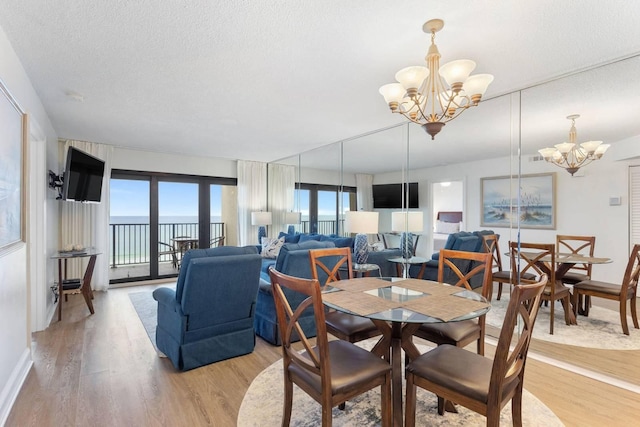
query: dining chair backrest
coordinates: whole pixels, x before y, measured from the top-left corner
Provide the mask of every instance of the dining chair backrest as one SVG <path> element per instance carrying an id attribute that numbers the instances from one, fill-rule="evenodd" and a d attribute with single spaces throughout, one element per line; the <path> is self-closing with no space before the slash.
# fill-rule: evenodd
<path id="1" fill-rule="evenodd" d="M 492 276 L 491 272 L 492 256 L 490 253 L 482 252 L 472 252 L 441 249 L 439 258 L 438 281 L 443 283 L 445 267 L 448 267 L 453 274 L 457 277 L 457 282 L 451 284 L 457 286 L 466 288 L 468 290 L 472 290 L 470 282 L 471 278 L 482 274 L 482 295 L 487 299 Z M 460 268 L 460 260 L 466 265 L 471 262 L 471 268 Z M 465 274 L 462 270 L 467 271 Z"/>
<path id="2" fill-rule="evenodd" d="M 538 282 L 530 284 L 522 284 L 514 286 L 504 319 L 495 353 L 492 367 L 487 406 L 492 406 L 500 408 L 504 397 L 502 388 L 504 384 L 513 384 L 515 378 L 519 377 L 518 384 L 522 384 L 528 351 L 536 318 L 540 305 L 541 295 L 547 283 L 547 276 L 543 274 Z M 521 326 L 518 334 L 513 334 L 517 325 Z M 518 341 L 513 343 L 514 338 Z"/>
<path id="3" fill-rule="evenodd" d="M 633 248 L 625 271 L 620 294 L 620 298 L 623 302 L 630 296 L 638 297 L 637 289 L 640 276 L 640 244 L 635 244 Z"/>
<path id="4" fill-rule="evenodd" d="M 276 271 L 272 265 L 269 269 L 278 322 L 281 328 L 281 334 L 284 365 L 294 364 L 314 375 L 322 376 L 322 388 L 328 387 L 329 394 L 331 385 L 327 353 L 328 349 L 328 340 L 320 284 L 316 279 L 304 279 L 286 275 Z M 298 322 L 301 316 L 308 309 L 313 310 L 316 323 L 316 345 L 318 352 L 313 351 L 313 346 Z M 283 288 L 305 295 L 307 298 L 302 301 L 294 311 L 291 306 Z M 304 347 L 306 358 L 291 345 L 299 339 Z"/>
<path id="5" fill-rule="evenodd" d="M 521 283 L 533 283 L 539 279 L 525 279 L 526 273 L 532 274 L 538 278 L 545 274 L 548 276 L 548 283 L 552 289 L 552 294 L 555 287 L 556 253 L 554 244 L 518 242 L 510 242 L 510 248 L 511 268 L 512 272 L 519 272 L 519 277 L 515 277 L 516 282 Z M 540 264 L 545 264 L 546 270 Z"/>
<path id="6" fill-rule="evenodd" d="M 494 272 L 503 271 L 501 254 L 500 254 L 498 241 L 500 236 L 496 234 L 488 234 L 486 235 L 481 235 L 482 239 L 483 250 L 484 252 L 492 254 L 492 266 L 491 270 Z"/>
<path id="7" fill-rule="evenodd" d="M 562 253 L 586 255 L 593 257 L 595 245 L 595 236 L 556 235 L 556 252 L 558 255 Z M 592 264 L 590 263 L 581 264 L 577 263 L 570 268 L 570 271 L 584 274 L 591 278 Z"/>
<path id="8" fill-rule="evenodd" d="M 318 280 L 322 288 L 330 283 L 346 278 L 353 279 L 353 265 L 350 247 L 333 248 L 315 249 L 309 250 L 309 258 L 311 266 L 311 274 L 313 279 Z"/>

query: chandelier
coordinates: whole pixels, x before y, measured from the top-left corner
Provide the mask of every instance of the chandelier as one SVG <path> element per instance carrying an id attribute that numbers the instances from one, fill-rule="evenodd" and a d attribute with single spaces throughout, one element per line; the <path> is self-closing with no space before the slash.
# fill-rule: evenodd
<path id="1" fill-rule="evenodd" d="M 577 113 L 566 117 L 572 122 L 569 134 L 569 142 L 564 142 L 560 144 L 556 144 L 553 148 L 543 148 L 538 151 L 547 162 L 554 164 L 565 169 L 573 176 L 581 167 L 601 158 L 611 144 L 602 144 L 602 141 L 589 141 L 576 145 L 577 133 L 575 125 L 575 120 L 580 117 Z"/>
<path id="2" fill-rule="evenodd" d="M 441 30 L 444 25 L 444 21 L 440 19 L 434 19 L 426 22 L 423 26 L 423 32 L 431 34 L 431 45 L 426 57 L 427 67 L 421 66 L 411 66 L 398 71 L 395 76 L 398 83 L 393 83 L 382 86 L 379 90 L 388 104 L 392 113 L 400 113 L 411 121 L 422 126 L 433 139 L 446 123 L 460 115 L 467 108 L 478 105 L 488 86 L 493 80 L 493 76 L 489 74 L 470 75 L 476 66 L 475 62 L 471 60 L 457 60 L 447 63 L 440 67 L 440 54 L 435 43 L 435 33 Z"/>

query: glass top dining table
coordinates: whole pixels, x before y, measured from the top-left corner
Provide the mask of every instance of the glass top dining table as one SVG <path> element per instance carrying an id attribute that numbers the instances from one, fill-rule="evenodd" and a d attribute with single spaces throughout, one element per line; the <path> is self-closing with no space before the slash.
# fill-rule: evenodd
<path id="1" fill-rule="evenodd" d="M 412 338 L 414 332 L 424 323 L 439 323 L 454 322 L 472 319 L 484 315 L 490 310 L 491 306 L 483 296 L 473 291 L 442 283 L 419 279 L 364 277 L 333 282 L 324 289 L 322 297 L 323 302 L 327 307 L 346 313 L 371 319 L 383 335 L 370 351 L 390 361 L 392 368 L 392 409 L 394 426 L 403 426 L 402 397 L 402 380 L 401 355 L 402 349 L 411 361 L 421 355 Z"/>

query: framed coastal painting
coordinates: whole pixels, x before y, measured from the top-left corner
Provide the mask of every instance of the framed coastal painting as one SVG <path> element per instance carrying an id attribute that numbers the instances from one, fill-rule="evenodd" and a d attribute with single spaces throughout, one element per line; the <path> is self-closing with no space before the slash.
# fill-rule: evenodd
<path id="1" fill-rule="evenodd" d="M 2 82 L 0 82 L 0 257 L 12 250 L 14 246 L 23 242 L 25 237 L 24 202 L 24 169 L 26 115 L 19 106 Z"/>
<path id="2" fill-rule="evenodd" d="M 512 177 L 508 176 L 481 178 L 481 226 L 496 227 L 516 227 L 538 229 L 556 229 L 555 173 L 522 175 L 519 180 L 517 176 Z"/>

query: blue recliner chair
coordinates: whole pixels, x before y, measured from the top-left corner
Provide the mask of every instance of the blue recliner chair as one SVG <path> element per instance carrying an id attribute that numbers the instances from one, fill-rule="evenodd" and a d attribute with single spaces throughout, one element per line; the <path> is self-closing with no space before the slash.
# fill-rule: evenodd
<path id="1" fill-rule="evenodd" d="M 154 299 L 158 301 L 158 316 L 156 334 L 156 342 L 158 349 L 167 355 L 176 369 L 187 370 L 225 359 L 251 353 L 255 346 L 255 336 L 253 326 L 260 275 L 261 259 L 255 247 L 224 247 L 190 250 L 184 255 L 175 291 L 169 288 L 158 288 L 153 293 Z"/>

